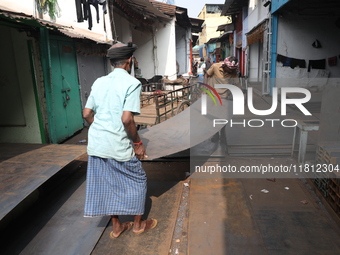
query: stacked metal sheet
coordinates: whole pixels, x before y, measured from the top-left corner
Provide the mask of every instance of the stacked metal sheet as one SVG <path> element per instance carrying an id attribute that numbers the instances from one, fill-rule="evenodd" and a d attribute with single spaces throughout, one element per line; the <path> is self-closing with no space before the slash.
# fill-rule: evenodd
<path id="1" fill-rule="evenodd" d="M 340 215 L 340 142 L 331 141 L 327 142 L 319 142 L 316 155 L 316 163 L 314 171 L 314 183 L 325 197 L 327 197 L 328 202 L 332 207 L 336 213 Z"/>

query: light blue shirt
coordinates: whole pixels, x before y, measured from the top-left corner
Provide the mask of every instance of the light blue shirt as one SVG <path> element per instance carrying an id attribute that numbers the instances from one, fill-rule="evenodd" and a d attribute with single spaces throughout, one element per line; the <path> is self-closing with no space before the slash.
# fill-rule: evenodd
<path id="1" fill-rule="evenodd" d="M 134 157 L 134 151 L 121 119 L 123 111 L 129 111 L 135 114 L 140 114 L 140 102 L 141 84 L 137 79 L 133 77 L 126 71 L 120 68 L 116 68 L 111 73 L 96 80 L 93 85 L 85 107 L 91 109 L 95 112 L 94 121 L 89 128 L 87 149 L 88 155 L 104 158 L 111 158 L 123 162 L 128 161 Z"/>

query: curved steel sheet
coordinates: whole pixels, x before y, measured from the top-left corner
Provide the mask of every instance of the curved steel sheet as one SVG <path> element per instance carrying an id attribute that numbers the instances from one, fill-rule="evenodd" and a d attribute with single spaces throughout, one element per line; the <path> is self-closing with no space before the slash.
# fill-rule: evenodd
<path id="1" fill-rule="evenodd" d="M 146 152 L 148 156 L 147 160 L 152 160 L 174 154 L 190 148 L 201 143 L 216 134 L 224 125 L 218 125 L 213 128 L 213 119 L 225 119 L 230 120 L 232 117 L 232 101 L 222 99 L 222 105 L 214 105 L 213 101 L 208 98 L 207 103 L 207 115 L 201 115 L 201 99 L 198 100 L 188 108 L 174 117 L 159 124 L 146 129 L 140 130 L 139 134 L 146 148 Z"/>

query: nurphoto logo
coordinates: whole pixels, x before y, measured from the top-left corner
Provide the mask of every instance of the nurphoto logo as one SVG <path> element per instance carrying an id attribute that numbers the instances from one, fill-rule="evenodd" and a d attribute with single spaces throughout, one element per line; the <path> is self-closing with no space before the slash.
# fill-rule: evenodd
<path id="1" fill-rule="evenodd" d="M 281 116 L 287 116 L 287 105 L 291 104 L 296 106 L 304 115 L 308 116 L 313 115 L 302 105 L 307 102 L 311 99 L 311 95 L 310 91 L 304 88 L 292 87 L 281 87 L 281 96 L 280 100 L 281 106 Z M 245 113 L 244 109 L 245 101 L 244 94 L 242 90 L 238 87 L 234 85 L 228 84 L 216 84 L 214 88 L 221 89 L 229 89 L 233 97 L 233 115 L 244 115 Z M 260 116 L 267 116 L 275 112 L 278 106 L 279 101 L 278 98 L 278 88 L 273 88 L 272 99 L 272 104 L 270 109 L 264 110 L 259 110 L 254 107 L 253 100 L 253 88 L 249 87 L 247 91 L 247 104 L 249 111 L 255 115 Z M 249 127 L 262 127 L 265 121 L 270 122 L 273 128 L 276 121 L 280 121 L 283 127 L 294 127 L 297 125 L 297 121 L 293 119 L 286 119 L 282 120 L 278 119 L 267 119 L 263 120 L 259 119 L 251 119 L 247 121 Z M 207 115 L 207 95 L 208 94 L 216 105 L 216 100 L 213 96 L 211 92 L 206 89 L 201 89 L 207 93 L 207 94 L 202 94 L 201 109 L 201 115 Z M 233 120 L 221 119 L 214 119 L 213 124 L 214 128 L 217 125 L 224 125 L 228 123 L 233 124 Z M 287 93 L 300 93 L 305 96 L 301 98 L 287 98 Z M 208 85 L 204 84 L 206 86 L 214 93 L 219 100 L 222 106 L 222 102 L 218 94 L 215 89 Z M 242 124 L 245 128 L 246 124 L 246 119 L 242 122 L 234 122 L 234 124 Z M 292 122 L 294 123 L 288 126 L 287 122 Z M 259 123 L 256 125 L 253 123 Z"/>

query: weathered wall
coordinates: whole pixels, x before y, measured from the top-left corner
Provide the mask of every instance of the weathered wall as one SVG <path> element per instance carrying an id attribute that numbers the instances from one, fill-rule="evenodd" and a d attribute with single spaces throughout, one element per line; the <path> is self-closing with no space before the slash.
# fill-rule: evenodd
<path id="1" fill-rule="evenodd" d="M 252 82 L 261 82 L 262 80 L 262 58 L 263 54 L 262 50 L 263 48 L 261 43 L 259 42 L 258 42 L 251 44 L 249 47 L 249 56 L 250 60 L 249 65 L 249 81 Z"/>
<path id="2" fill-rule="evenodd" d="M 257 25 L 261 23 L 264 19 L 268 18 L 269 12 L 269 7 L 264 7 L 262 1 L 255 0 L 251 0 L 249 1 L 248 16 L 248 22 L 249 31 Z"/>
<path id="3" fill-rule="evenodd" d="M 0 41 L 1 65 L 2 67 L 0 71 L 1 80 L 0 89 L 0 111 L 2 118 L 0 129 L 0 142 L 17 143 L 41 143 L 41 137 L 34 91 L 34 85 L 32 79 L 32 69 L 30 65 L 29 55 L 27 41 L 29 38 L 24 33 L 12 28 L 0 26 L 0 32 L 6 40 Z"/>
<path id="4" fill-rule="evenodd" d="M 139 64 L 143 78 L 149 79 L 156 75 L 168 75 L 170 79 L 176 79 L 176 45 L 175 22 L 173 19 L 171 22 L 164 24 L 160 24 L 154 28 L 154 32 L 140 31 L 132 28 L 133 41 L 137 44 L 138 48 L 134 55 L 135 55 Z"/>
<path id="5" fill-rule="evenodd" d="M 340 52 L 340 29 L 334 25 L 336 18 L 332 17 L 325 18 L 307 17 L 303 17 L 289 13 L 284 13 L 279 19 L 277 53 L 284 56 L 297 59 L 304 59 L 306 62 L 306 68 L 295 67 L 293 70 L 290 66 L 285 66 L 281 63 L 277 62 L 277 86 L 290 86 L 313 87 L 321 87 L 328 82 L 338 80 L 336 79 L 326 79 L 329 78 L 340 78 L 339 58 L 336 66 L 329 66 L 327 59 L 331 57 L 338 56 Z M 319 60 L 322 59 L 326 59 L 326 69 L 313 69 L 308 73 L 308 66 L 309 60 Z M 316 48 L 312 47 L 312 44 L 316 39 L 320 41 L 322 48 Z"/>
<path id="6" fill-rule="evenodd" d="M 177 78 L 176 71 L 176 44 L 175 23 L 175 19 L 165 25 L 161 24 L 158 27 L 155 38 L 156 38 L 157 53 L 157 57 L 156 62 L 157 60 L 158 68 L 156 65 L 157 74 L 162 75 L 167 75 L 171 80 Z"/>
<path id="7" fill-rule="evenodd" d="M 92 85 L 96 79 L 107 74 L 111 71 L 109 60 L 106 56 L 106 49 L 110 46 L 102 46 L 77 42 L 76 44 L 77 52 L 77 62 L 79 78 L 79 83 L 81 87 L 80 91 L 81 95 L 82 108 L 84 108 L 88 97 L 90 93 Z M 88 124 L 85 120 L 86 126 Z"/>
<path id="8" fill-rule="evenodd" d="M 207 42 L 212 38 L 219 37 L 221 33 L 220 31 L 216 31 L 217 27 L 222 24 L 232 23 L 229 17 L 230 16 L 223 16 L 222 17 L 220 13 L 207 13 L 206 4 L 198 16 L 199 19 L 203 19 L 204 20 L 202 32 L 199 33 L 199 45 L 202 45 Z M 206 54 L 203 55 L 206 56 Z"/>
<path id="9" fill-rule="evenodd" d="M 133 42 L 137 44 L 138 48 L 134 54 L 138 62 L 138 66 L 141 71 L 142 77 L 148 79 L 152 78 L 154 75 L 155 64 L 153 60 L 154 56 L 153 49 L 154 51 L 153 44 L 153 37 L 151 32 L 143 32 L 132 28 Z"/>
<path id="10" fill-rule="evenodd" d="M 130 24 L 126 19 L 121 16 L 117 14 L 114 14 L 114 20 L 112 24 L 113 30 L 117 31 L 116 32 L 116 36 L 114 33 L 113 37 L 115 38 L 117 35 L 117 40 L 124 43 L 128 43 L 132 38 L 132 33 L 130 28 Z"/>
<path id="11" fill-rule="evenodd" d="M 187 34 L 187 30 L 181 27 L 177 26 L 176 27 L 176 57 L 179 68 L 178 73 L 181 74 L 188 72 L 188 61 L 189 57 L 188 55 L 189 43 L 188 39 L 189 37 Z"/>
<path id="12" fill-rule="evenodd" d="M 246 67 L 246 70 L 249 70 L 249 81 L 254 82 L 261 82 L 263 73 L 262 74 L 263 65 L 262 67 L 263 47 L 263 43 L 258 42 L 250 45 L 248 47 L 247 57 L 249 58 L 249 67 Z M 250 0 L 248 8 L 248 17 L 244 20 L 243 25 L 245 29 L 249 32 L 264 21 L 270 15 L 268 7 L 264 7 L 262 1 L 254 0 Z M 242 45 L 246 44 L 246 38 Z"/>
<path id="13" fill-rule="evenodd" d="M 91 8 L 93 22 L 93 26 L 91 30 L 88 29 L 88 21 L 81 22 L 77 22 L 77 17 L 76 6 L 75 1 L 63 0 L 58 0 L 58 4 L 60 8 L 60 16 L 56 18 L 55 23 L 80 29 L 87 33 L 91 33 L 95 34 L 102 40 L 109 39 L 107 40 L 112 40 L 111 25 L 109 18 L 109 14 L 104 15 L 102 6 L 99 4 L 99 24 L 96 19 L 97 19 L 96 10 L 92 5 Z M 0 4 L 1 8 L 10 10 L 16 12 L 22 12 L 26 14 L 31 15 L 35 17 L 50 21 L 51 19 L 48 14 L 40 14 L 37 9 L 36 4 L 36 0 L 19 0 L 15 1 L 11 0 L 1 0 Z"/>

